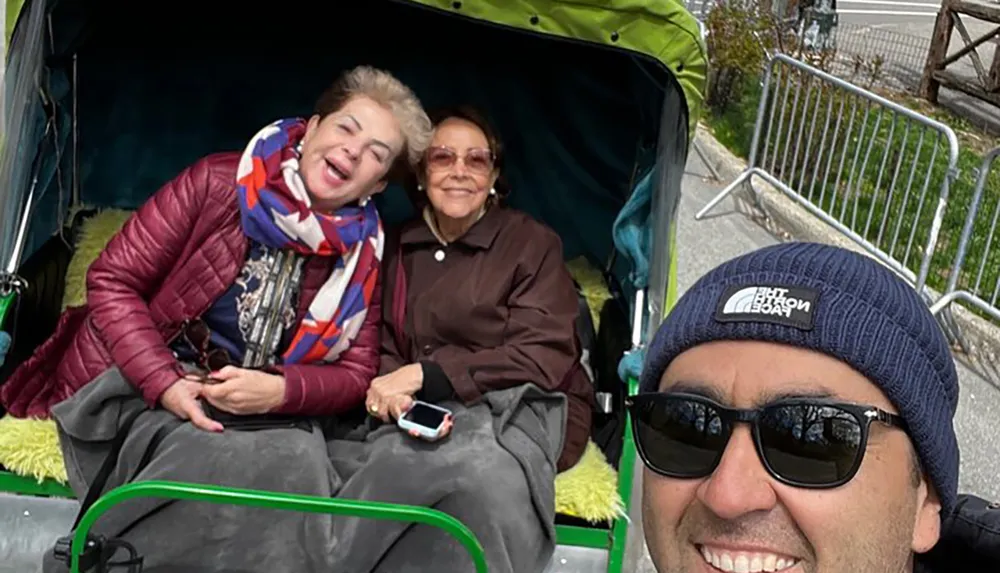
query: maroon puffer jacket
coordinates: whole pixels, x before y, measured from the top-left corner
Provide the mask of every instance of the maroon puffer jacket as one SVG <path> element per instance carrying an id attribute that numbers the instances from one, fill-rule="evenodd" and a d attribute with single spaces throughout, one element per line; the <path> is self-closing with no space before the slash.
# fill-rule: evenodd
<path id="1" fill-rule="evenodd" d="M 241 228 L 234 181 L 240 154 L 226 152 L 201 159 L 164 186 L 133 215 L 89 269 L 87 276 L 87 305 L 64 311 L 54 333 L 0 388 L 0 401 L 14 417 L 48 417 L 51 406 L 67 398 L 112 365 L 117 365 L 127 379 L 139 389 L 148 405 L 154 406 L 164 391 L 184 373 L 168 344 L 179 332 L 183 323 L 204 313 L 235 281 L 247 256 L 248 242 Z M 366 320 L 352 346 L 331 365 L 288 365 L 282 369 L 287 381 L 285 399 L 279 412 L 318 415 L 339 413 L 360 405 L 378 368 L 381 288 L 377 286 Z M 334 267 L 330 257 L 309 257 L 305 263 L 298 305 L 298 323 Z"/>

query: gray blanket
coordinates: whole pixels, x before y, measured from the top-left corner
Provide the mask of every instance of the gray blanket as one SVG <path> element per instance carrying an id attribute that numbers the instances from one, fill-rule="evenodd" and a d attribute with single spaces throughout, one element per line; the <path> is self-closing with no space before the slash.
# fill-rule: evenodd
<path id="1" fill-rule="evenodd" d="M 467 408 L 455 403 L 443 403 L 456 414 L 452 435 L 438 443 L 426 443 L 407 436 L 393 425 L 348 427 L 327 424 L 327 435 L 315 423 L 311 431 L 288 429 L 212 434 L 198 429 L 161 409 L 142 412 L 132 427 L 107 488 L 138 480 L 172 480 L 295 493 L 393 502 L 433 507 L 452 514 L 468 526 L 484 546 L 491 572 L 534 572 L 543 569 L 554 549 L 554 476 L 565 427 L 565 397 L 545 394 L 532 385 L 487 394 L 483 402 Z M 466 550 L 446 532 L 424 525 L 195 502 L 137 499 L 114 508 L 98 521 L 94 531 L 129 541 L 144 558 L 146 573 L 174 571 L 193 572 L 365 572 L 472 571 Z M 115 369 L 110 369 L 53 410 L 72 488 L 81 498 L 104 459 L 120 422 L 135 410 L 145 408 L 140 397 Z M 156 429 L 166 424 L 171 430 L 142 471 L 135 468 Z M 45 571 L 66 571 L 48 559 Z"/>

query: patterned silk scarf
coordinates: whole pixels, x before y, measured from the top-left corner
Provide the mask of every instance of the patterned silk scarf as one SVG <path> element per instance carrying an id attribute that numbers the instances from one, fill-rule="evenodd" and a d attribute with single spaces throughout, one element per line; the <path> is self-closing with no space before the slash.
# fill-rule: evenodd
<path id="1" fill-rule="evenodd" d="M 253 137 L 243 154 L 237 171 L 237 187 L 243 231 L 248 237 L 269 247 L 292 250 L 305 255 L 336 257 L 333 273 L 318 291 L 283 358 L 285 363 L 329 363 L 335 361 L 351 344 L 358 334 L 367 314 L 376 285 L 384 244 L 384 231 L 373 201 L 368 201 L 364 206 L 350 205 L 328 214 L 311 210 L 311 201 L 299 173 L 299 144 L 306 130 L 306 122 L 300 119 L 283 119 L 265 127 Z"/>

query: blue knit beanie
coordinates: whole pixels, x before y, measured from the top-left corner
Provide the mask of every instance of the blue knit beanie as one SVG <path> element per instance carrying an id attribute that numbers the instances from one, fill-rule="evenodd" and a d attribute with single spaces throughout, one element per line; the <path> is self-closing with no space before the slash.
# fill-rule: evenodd
<path id="1" fill-rule="evenodd" d="M 848 364 L 881 388 L 906 421 L 919 458 L 936 489 L 946 513 L 956 502 L 960 454 L 952 422 L 958 399 L 958 379 L 949 346 L 936 321 L 914 289 L 881 264 L 868 257 L 841 248 L 813 243 L 785 243 L 764 248 L 728 261 L 706 274 L 678 301 L 649 344 L 640 384 L 642 392 L 655 392 L 668 364 L 686 349 L 716 340 L 751 340 L 781 343 L 822 352 Z"/>

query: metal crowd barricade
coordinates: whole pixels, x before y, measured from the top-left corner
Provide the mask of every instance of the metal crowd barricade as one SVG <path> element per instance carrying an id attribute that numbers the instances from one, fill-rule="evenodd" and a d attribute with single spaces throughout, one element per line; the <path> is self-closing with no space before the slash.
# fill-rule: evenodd
<path id="1" fill-rule="evenodd" d="M 1000 310 L 997 305 L 1000 294 L 1000 239 L 996 235 L 1000 211 L 1000 196 L 987 196 L 987 188 L 1000 189 L 1000 146 L 986 154 L 979 170 L 971 204 L 962 229 L 958 249 L 945 292 L 931 307 L 931 312 L 936 315 L 955 301 L 964 301 L 978 308 L 996 321 L 1000 321 Z"/>
<path id="2" fill-rule="evenodd" d="M 852 240 L 908 280 L 920 292 L 925 287 L 944 214 L 951 183 L 957 175 L 958 139 L 949 127 L 781 53 L 771 58 L 766 72 L 746 169 L 694 216 L 699 220 L 741 185 L 751 182 L 753 175 L 763 179 Z"/>

